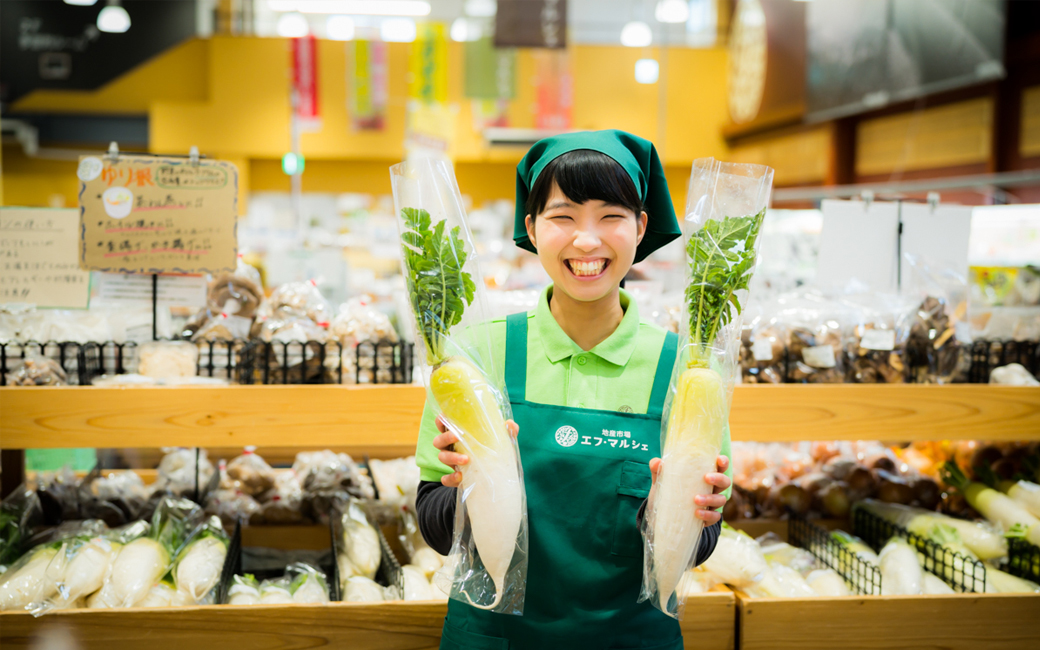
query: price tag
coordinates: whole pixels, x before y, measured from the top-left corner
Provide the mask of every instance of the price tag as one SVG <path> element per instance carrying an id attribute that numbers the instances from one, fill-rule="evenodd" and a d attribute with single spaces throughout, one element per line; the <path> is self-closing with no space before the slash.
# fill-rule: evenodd
<path id="1" fill-rule="evenodd" d="M 754 340 L 752 344 L 752 353 L 755 361 L 771 361 L 773 358 L 773 350 L 772 341 L 767 337 L 759 337 Z"/>
<path id="2" fill-rule="evenodd" d="M 802 354 L 803 359 L 806 364 L 814 368 L 827 369 L 835 367 L 836 364 L 833 346 L 828 345 L 816 346 L 803 349 Z"/>
<path id="3" fill-rule="evenodd" d="M 895 343 L 895 332 L 892 330 L 886 330 L 870 329 L 865 331 L 861 339 L 860 347 L 871 350 L 890 351 L 894 349 Z"/>

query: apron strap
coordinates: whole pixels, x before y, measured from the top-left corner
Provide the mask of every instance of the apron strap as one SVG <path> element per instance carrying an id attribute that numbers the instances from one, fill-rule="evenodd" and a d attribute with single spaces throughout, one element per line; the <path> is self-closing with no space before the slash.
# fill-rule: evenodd
<path id="1" fill-rule="evenodd" d="M 505 379 L 510 401 L 517 402 L 525 401 L 527 365 L 527 347 L 528 315 L 525 311 L 509 315 L 506 320 L 506 346 Z"/>
<path id="2" fill-rule="evenodd" d="M 664 341 L 655 376 L 649 403 L 647 414 L 658 418 L 662 418 L 665 399 L 670 383 L 678 346 L 678 337 L 675 333 L 668 331 Z"/>

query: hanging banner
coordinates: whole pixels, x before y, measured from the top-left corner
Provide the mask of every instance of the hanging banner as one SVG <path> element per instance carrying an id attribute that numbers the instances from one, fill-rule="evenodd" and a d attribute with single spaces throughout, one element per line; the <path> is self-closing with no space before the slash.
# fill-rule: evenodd
<path id="1" fill-rule="evenodd" d="M 455 129 L 456 111 L 446 104 L 438 102 L 426 103 L 412 100 L 408 104 L 406 128 L 405 147 L 410 156 L 429 157 L 448 157 L 454 139 Z"/>
<path id="2" fill-rule="evenodd" d="M 388 98 L 387 84 L 388 80 L 387 71 L 388 48 L 385 42 L 361 40 L 347 43 L 348 61 L 348 109 L 352 130 L 357 131 L 373 130 L 378 131 L 385 129 Z"/>
<path id="3" fill-rule="evenodd" d="M 482 99 L 473 99 L 472 104 L 472 110 L 474 129 L 479 132 L 486 128 L 504 128 L 509 126 L 509 117 L 508 112 L 510 101 L 506 100 Z"/>
<path id="4" fill-rule="evenodd" d="M 0 208 L 0 303 L 17 302 L 34 304 L 39 308 L 86 308 L 88 304 L 91 273 L 80 270 L 77 262 L 79 246 L 79 215 L 75 209 L 6 208 Z"/>
<path id="5" fill-rule="evenodd" d="M 478 40 L 465 43 L 465 96 L 469 98 L 482 99 L 514 99 L 516 92 L 516 50 L 511 48 L 494 48 L 491 37 L 485 37 Z"/>
<path id="6" fill-rule="evenodd" d="M 537 129 L 566 130 L 571 128 L 572 102 L 573 90 L 569 59 L 566 51 L 549 51 L 544 50 L 533 52 L 536 69 L 536 100 L 535 123 Z"/>
<path id="7" fill-rule="evenodd" d="M 291 39 L 292 57 L 292 72 L 293 92 L 296 98 L 296 115 L 304 124 L 308 130 L 320 130 L 320 118 L 317 61 L 316 40 L 312 34 L 304 37 Z"/>
<path id="8" fill-rule="evenodd" d="M 423 102 L 447 102 L 447 40 L 445 26 L 440 23 L 426 23 L 419 26 L 417 38 L 412 45 L 409 62 L 409 98 Z"/>
<path id="9" fill-rule="evenodd" d="M 496 47 L 521 47 L 557 49 L 566 47 L 567 4 L 566 0 L 498 0 L 496 14 L 494 43 Z"/>
<path id="10" fill-rule="evenodd" d="M 238 172 L 234 165 L 225 161 L 205 160 L 194 162 L 184 158 L 121 155 L 115 159 L 90 156 L 81 157 L 78 172 L 80 180 L 80 267 L 89 270 L 131 273 L 213 273 L 235 269 L 237 250 L 237 208 Z"/>

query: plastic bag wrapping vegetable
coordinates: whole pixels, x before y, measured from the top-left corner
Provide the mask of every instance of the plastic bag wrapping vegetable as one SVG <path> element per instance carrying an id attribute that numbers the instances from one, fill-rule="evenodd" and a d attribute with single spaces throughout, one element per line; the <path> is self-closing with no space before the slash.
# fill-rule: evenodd
<path id="1" fill-rule="evenodd" d="M 462 483 L 458 496 L 452 551 L 457 557 L 451 597 L 474 606 L 504 614 L 523 614 L 528 552 L 526 500 L 518 447 L 505 424 L 511 413 L 501 368 L 495 367 L 488 330 L 489 314 L 483 288 L 473 280 L 481 278 L 453 170 L 445 161 L 417 160 L 397 164 L 390 169 L 403 254 L 403 271 L 409 295 L 416 345 L 427 389 L 427 397 L 459 440 L 455 447 L 470 457 L 469 463 L 461 467 Z"/>
<path id="2" fill-rule="evenodd" d="M 159 464 L 155 487 L 156 492 L 170 492 L 179 497 L 193 492 L 196 486 L 196 451 L 198 455 L 198 485 L 200 489 L 207 485 L 212 477 L 214 469 L 205 449 L 179 448 L 163 448 L 164 455 Z"/>
<path id="3" fill-rule="evenodd" d="M 856 505 L 881 518 L 896 524 L 923 538 L 931 540 L 944 547 L 949 536 L 944 536 L 942 527 L 949 527 L 955 530 L 966 548 L 983 560 L 997 560 L 1006 557 L 1008 549 L 1007 541 L 999 530 L 993 526 L 980 522 L 969 521 L 918 508 L 866 499 Z"/>
<path id="4" fill-rule="evenodd" d="M 275 474 L 270 465 L 259 455 L 255 453 L 255 447 L 246 447 L 243 453 L 227 463 L 226 469 L 228 478 L 237 482 L 239 490 L 251 496 L 257 496 L 271 489 L 275 483 Z"/>
<path id="5" fill-rule="evenodd" d="M 355 576 L 343 579 L 342 598 L 343 602 L 381 602 L 385 600 L 386 593 L 384 588 L 372 580 L 363 576 Z"/>
<path id="6" fill-rule="evenodd" d="M 260 584 L 252 574 L 234 575 L 231 584 L 228 589 L 228 593 L 227 604 L 238 605 L 250 605 L 259 604 L 261 599 Z"/>
<path id="7" fill-rule="evenodd" d="M 286 574 L 290 581 L 289 589 L 294 602 L 315 604 L 329 602 L 329 591 L 326 574 L 308 563 L 296 562 L 286 567 Z"/>
<path id="8" fill-rule="evenodd" d="M 42 520 L 42 511 L 39 498 L 35 490 L 27 489 L 25 485 L 20 485 L 0 503 L 0 565 L 8 565 L 16 559 L 23 539 L 29 537 L 35 524 Z"/>
<path id="9" fill-rule="evenodd" d="M 846 347 L 847 359 L 846 380 L 852 383 L 904 383 L 909 374 L 909 365 L 907 355 L 907 342 L 915 310 L 914 302 L 898 295 L 869 292 L 847 294 L 841 301 L 854 309 L 854 322 Z"/>
<path id="10" fill-rule="evenodd" d="M 281 285 L 270 295 L 270 306 L 273 314 L 290 313 L 307 318 L 315 323 L 328 325 L 332 315 L 330 306 L 327 300 L 318 289 L 316 279 L 303 282 L 292 282 Z"/>
<path id="11" fill-rule="evenodd" d="M 370 579 L 374 578 L 381 562 L 382 554 L 378 533 L 369 520 L 360 503 L 351 498 L 341 506 L 341 514 L 337 519 L 335 531 L 341 542 L 337 558 L 341 587 L 350 576 L 362 576 Z"/>
<path id="12" fill-rule="evenodd" d="M 178 554 L 172 571 L 177 591 L 194 604 L 212 603 L 214 594 L 213 589 L 219 581 L 227 553 L 230 540 L 223 528 L 219 517 L 212 516 L 193 532 L 190 540 Z"/>
<path id="13" fill-rule="evenodd" d="M 971 342 L 971 333 L 968 325 L 967 280 L 958 272 L 912 254 L 904 254 L 905 261 L 910 267 L 909 286 L 903 290 L 905 295 L 919 302 L 912 321 L 908 339 L 908 355 L 913 371 L 912 381 L 916 383 L 932 383 L 945 384 L 964 378 L 970 365 L 970 355 L 966 354 L 966 348 Z"/>
<path id="14" fill-rule="evenodd" d="M 260 604 L 291 604 L 295 602 L 290 589 L 290 579 L 286 576 L 274 579 L 268 579 L 263 581 L 260 586 Z"/>
<path id="15" fill-rule="evenodd" d="M 683 603 L 676 593 L 681 577 L 693 564 L 704 522 L 695 517 L 694 496 L 713 492 L 703 477 L 714 470 L 728 420 L 733 385 L 740 370 L 737 360 L 741 341 L 741 314 L 756 261 L 756 247 L 770 193 L 773 171 L 765 166 L 722 163 L 710 158 L 695 160 L 691 174 L 684 227 L 687 266 L 684 310 L 680 331 L 680 349 L 673 371 L 662 422 L 662 465 L 648 501 L 644 523 L 644 578 L 639 600 L 648 600 L 661 611 L 676 618 Z"/>

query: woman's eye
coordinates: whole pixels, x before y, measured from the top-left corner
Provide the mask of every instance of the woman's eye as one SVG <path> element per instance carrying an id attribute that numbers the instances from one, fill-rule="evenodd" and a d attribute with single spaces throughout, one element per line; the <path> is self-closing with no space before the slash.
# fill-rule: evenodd
<path id="1" fill-rule="evenodd" d="M 572 220 L 572 217 L 571 217 L 567 215 L 556 215 L 548 217 L 551 220 Z"/>
<path id="2" fill-rule="evenodd" d="M 624 219 L 626 215 L 614 214 L 609 214 L 602 217 L 605 219 Z"/>

